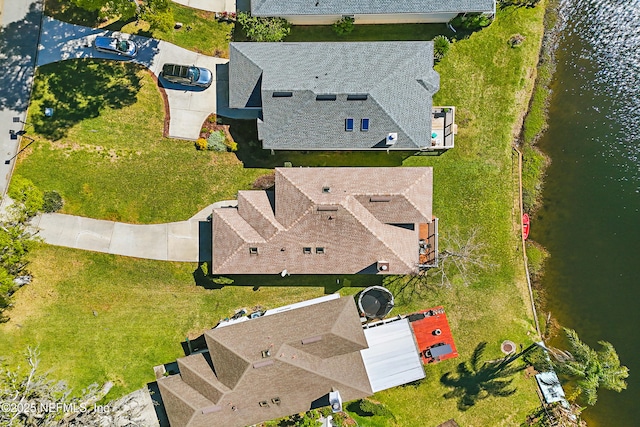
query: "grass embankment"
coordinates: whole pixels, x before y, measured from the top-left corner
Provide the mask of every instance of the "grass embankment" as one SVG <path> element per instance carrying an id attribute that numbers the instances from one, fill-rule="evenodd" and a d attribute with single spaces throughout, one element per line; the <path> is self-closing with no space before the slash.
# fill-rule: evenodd
<path id="1" fill-rule="evenodd" d="M 441 76 L 441 88 L 433 104 L 457 106 L 458 133 L 454 149 L 439 157 L 349 153 L 281 153 L 271 158 L 252 141 L 240 141 L 239 158 L 258 167 L 291 160 L 294 166 L 312 164 L 434 166 L 434 211 L 441 219 L 440 237 L 444 240 L 457 228 L 463 236 L 475 229 L 486 248 L 487 265 L 467 287 L 457 276 L 451 289 L 431 285 L 412 300 L 399 299 L 395 314 L 442 304 L 447 309 L 460 358 L 426 367 L 427 378 L 417 386 L 401 387 L 379 393 L 374 397 L 392 411 L 396 420 L 374 420 L 388 426 L 421 427 L 454 418 L 462 426 L 517 426 L 538 402 L 532 381 L 519 374 L 514 377 L 515 394 L 508 397 L 488 397 L 461 411 L 456 398 L 442 398 L 450 389 L 443 386 L 439 378 L 467 360 L 480 341 L 488 342 L 486 359 L 500 357 L 499 345 L 505 338 L 527 345 L 535 328 L 528 310 L 513 194 L 512 145 L 514 130 L 528 102 L 542 32 L 543 4 L 535 8 L 509 8 L 500 12 L 491 27 L 453 44 L 446 58 L 435 67 Z M 42 246 L 32 254 L 35 282 L 18 292 L 12 321 L 0 327 L 0 344 L 13 362 L 26 345 L 41 345 L 44 368 L 80 387 L 95 381 L 117 380 L 118 387 L 113 396 L 141 387 L 153 378 L 151 366 L 171 361 L 181 354 L 179 343 L 188 333 L 199 333 L 239 307 L 257 304 L 269 307 L 318 295 L 335 284 L 335 277 L 286 278 L 293 285 L 308 279 L 310 287 L 226 287 L 216 291 L 194 286 L 193 265 L 153 262 Z M 227 197 L 263 171 L 242 168 L 238 161 L 221 162 L 231 154 L 195 153 L 191 144 L 161 139 L 161 107 L 157 99 L 140 108 L 139 102 L 117 109 L 102 109 L 98 117 L 77 122 L 68 129 L 68 136 L 76 135 L 73 143 L 47 141 L 40 137 L 37 144 L 23 156 L 16 172 L 31 179 L 42 189 L 61 189 L 71 208 L 95 217 L 114 210 L 122 217 L 143 221 L 178 220 L 192 215 L 195 205 Z M 141 117 L 157 121 L 156 138 L 145 143 L 144 131 L 137 130 Z M 475 399 L 479 377 L 465 377 L 460 395 Z M 92 148 L 98 138 L 103 149 L 129 150 L 114 160 Z M 97 136 L 91 130 L 109 114 L 121 114 L 119 123 L 104 124 Z M 512 50 L 506 42 L 517 32 L 527 38 L 521 47 Z M 235 123 L 236 134 L 254 134 L 250 125 Z M 224 166 L 238 174 L 230 178 L 222 171 L 217 180 L 210 177 Z M 256 278 L 252 285 L 276 284 L 278 278 Z M 142 99 L 148 85 L 143 77 L 136 99 Z M 132 123 L 128 131 L 113 137 L 109 134 Z M 90 181 L 91 198 L 86 198 L 83 183 Z M 342 288 L 343 295 L 356 293 L 358 288 Z M 159 176 L 151 185 L 144 181 Z M 126 187 L 128 178 L 136 182 Z"/>
<path id="2" fill-rule="evenodd" d="M 524 123 L 521 136 L 521 147 L 523 155 L 523 203 L 525 210 L 531 212 L 536 210 L 539 206 L 542 193 L 543 181 L 545 173 L 549 160 L 535 145 L 538 139 L 547 128 L 547 120 L 548 106 L 551 95 L 550 87 L 555 69 L 555 51 L 557 39 L 559 21 L 557 0 L 550 0 L 544 19 L 545 35 L 539 57 L 535 87 Z"/>
<path id="3" fill-rule="evenodd" d="M 129 20 L 112 20 L 104 21 L 100 20 L 97 11 L 91 12 L 75 6 L 66 1 L 58 0 L 45 0 L 45 13 L 49 16 L 65 22 L 91 27 L 99 27 L 111 30 L 151 37 L 167 41 L 184 48 L 208 55 L 214 55 L 222 57 L 228 57 L 228 45 L 234 27 L 232 23 L 216 20 L 214 13 L 191 8 L 175 3 L 171 5 L 175 21 L 183 24 L 183 28 L 177 29 L 170 28 L 166 30 L 150 29 L 149 24 L 143 21 L 138 22 L 133 18 Z"/>

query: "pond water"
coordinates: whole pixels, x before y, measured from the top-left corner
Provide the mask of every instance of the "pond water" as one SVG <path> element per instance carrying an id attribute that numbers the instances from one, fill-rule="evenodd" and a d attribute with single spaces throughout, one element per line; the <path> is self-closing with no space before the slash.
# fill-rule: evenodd
<path id="1" fill-rule="evenodd" d="M 551 254 L 542 284 L 548 294 L 549 309 L 562 325 L 575 329 L 584 341 L 596 348 L 598 339 L 611 342 L 617 350 L 621 361 L 630 368 L 629 388 L 621 394 L 600 390 L 598 404 L 584 412 L 589 426 L 639 426 L 640 418 L 640 295 L 640 0 L 565 0 L 560 9 L 566 19 L 557 50 L 558 66 L 553 85 L 554 94 L 550 106 L 549 128 L 539 145 L 552 159 L 546 182 L 544 204 L 532 222 L 532 238 L 547 247 Z"/>

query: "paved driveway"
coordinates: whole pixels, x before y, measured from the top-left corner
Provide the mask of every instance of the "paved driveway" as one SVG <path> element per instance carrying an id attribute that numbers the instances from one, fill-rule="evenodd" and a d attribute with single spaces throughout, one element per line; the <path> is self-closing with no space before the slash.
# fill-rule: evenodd
<path id="1" fill-rule="evenodd" d="M 217 202 L 207 206 L 186 221 L 159 224 L 137 225 L 56 213 L 40 214 L 31 221 L 32 226 L 46 243 L 54 245 L 132 257 L 167 261 L 194 262 L 211 261 L 211 226 L 208 218 L 214 208 L 238 206 L 236 200 Z"/>
<path id="2" fill-rule="evenodd" d="M 208 89 L 194 88 L 187 88 L 167 82 L 159 78 L 160 84 L 164 87 L 168 98 L 170 115 L 169 136 L 175 138 L 197 140 L 203 122 L 209 114 L 216 112 L 217 98 L 217 86 L 224 92 L 228 79 L 226 73 L 220 77 L 225 80 L 219 83 L 216 71 L 219 65 L 228 63 L 227 59 L 211 57 L 184 49 L 170 43 L 154 39 L 75 25 L 45 17 L 43 24 L 37 66 L 74 58 L 96 58 L 122 60 L 118 55 L 98 52 L 91 45 L 96 36 L 117 34 L 134 41 L 138 46 L 138 55 L 131 61 L 146 66 L 158 78 L 162 65 L 167 62 L 204 67 L 212 71 L 215 80 Z"/>

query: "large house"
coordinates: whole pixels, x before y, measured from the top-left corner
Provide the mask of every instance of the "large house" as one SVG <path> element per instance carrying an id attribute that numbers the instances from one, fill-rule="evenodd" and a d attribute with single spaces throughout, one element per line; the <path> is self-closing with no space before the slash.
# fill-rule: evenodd
<path id="1" fill-rule="evenodd" d="M 177 360 L 179 373 L 163 377 L 161 373 L 157 383 L 171 427 L 241 427 L 310 410 L 314 408 L 331 405 L 335 412 L 342 410 L 342 402 L 362 398 L 382 390 L 424 378 L 424 371 L 408 318 L 402 318 L 363 330 L 353 298 L 340 298 L 337 294 L 266 312 L 263 317 L 225 326 L 221 325 L 204 333 L 206 349 Z"/>
<path id="2" fill-rule="evenodd" d="M 409 274 L 437 264 L 437 220 L 432 214 L 432 167 L 393 168 L 389 167 L 363 168 L 325 168 L 275 168 L 275 191 L 239 191 L 237 207 L 214 208 L 212 214 L 212 255 L 211 274 L 355 274 L 360 273 Z"/>
<path id="3" fill-rule="evenodd" d="M 482 13 L 488 15 L 495 15 L 496 0 L 448 0 L 444 1 L 430 0 L 251 0 L 251 12 L 252 16 L 269 17 L 283 17 L 293 24 L 298 25 L 327 25 L 332 24 L 345 16 L 353 17 L 356 23 L 361 24 L 417 23 L 446 23 L 459 14 L 466 13 Z"/>
<path id="4" fill-rule="evenodd" d="M 417 42 L 269 43 L 231 43 L 229 70 L 229 107 L 236 109 L 259 109 L 261 114 L 258 120 L 258 137 L 266 150 L 445 150 L 454 146 L 454 107 L 433 108 L 432 97 L 438 90 L 440 82 L 439 74 L 433 70 L 433 42 Z"/>

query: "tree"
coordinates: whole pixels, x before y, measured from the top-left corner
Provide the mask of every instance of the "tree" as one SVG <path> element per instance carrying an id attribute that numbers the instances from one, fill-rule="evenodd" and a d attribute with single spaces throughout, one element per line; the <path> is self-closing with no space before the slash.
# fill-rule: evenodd
<path id="1" fill-rule="evenodd" d="M 158 29 L 162 31 L 166 31 L 172 28 L 175 23 L 174 20 L 173 11 L 170 0 L 146 0 L 139 9 L 138 14 L 139 18 L 149 23 L 150 27 Z"/>
<path id="2" fill-rule="evenodd" d="M 290 32 L 290 25 L 285 19 L 281 18 L 254 17 L 245 12 L 240 12 L 237 17 L 237 21 L 242 27 L 246 35 L 250 40 L 258 42 L 275 42 L 282 41 Z"/>
<path id="3" fill-rule="evenodd" d="M 11 198 L 16 202 L 16 208 L 27 217 L 23 220 L 29 219 L 37 214 L 43 207 L 44 200 L 42 191 L 37 188 L 33 182 L 28 179 L 16 174 L 13 176 L 8 193 Z"/>
<path id="4" fill-rule="evenodd" d="M 445 56 L 448 51 L 450 47 L 450 41 L 446 36 L 442 35 L 438 35 L 433 39 L 434 47 L 434 57 L 436 61 L 440 60 Z"/>
<path id="5" fill-rule="evenodd" d="M 45 427 L 62 426 L 78 426 L 125 425 L 130 427 L 143 426 L 145 421 L 141 418 L 141 410 L 130 396 L 100 407 L 95 404 L 106 395 L 113 384 L 107 382 L 102 388 L 94 384 L 76 394 L 63 382 L 50 379 L 48 375 L 39 372 L 39 352 L 29 347 L 24 355 L 27 362 L 26 369 L 12 368 L 5 364 L 0 365 L 0 401 L 3 405 L 0 414 L 0 425 L 9 427 L 18 426 L 41 426 Z"/>
<path id="6" fill-rule="evenodd" d="M 350 34 L 354 30 L 355 26 L 354 22 L 354 18 L 349 16 L 345 16 L 331 26 L 335 33 L 339 35 L 345 35 Z"/>
<path id="7" fill-rule="evenodd" d="M 597 391 L 599 387 L 619 392 L 627 388 L 627 384 L 625 380 L 629 375 L 627 367 L 621 365 L 617 352 L 611 343 L 604 341 L 597 341 L 602 348 L 596 351 L 580 340 L 576 332 L 571 329 L 563 328 L 568 340 L 569 350 L 559 357 L 556 354 L 554 364 L 559 372 L 575 382 L 577 393 L 588 405 L 594 405 L 597 401 Z"/>
<path id="8" fill-rule="evenodd" d="M 71 0 L 72 3 L 81 8 L 90 11 L 98 11 L 99 15 L 104 18 L 118 17 L 124 20 L 130 19 L 136 15 L 137 7 L 136 1 L 126 0 Z"/>

